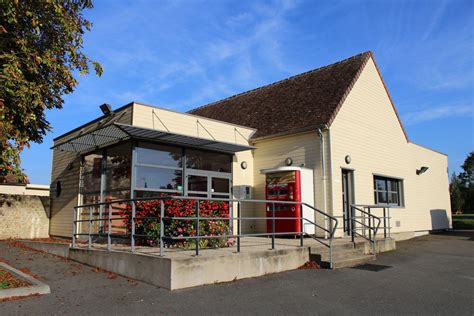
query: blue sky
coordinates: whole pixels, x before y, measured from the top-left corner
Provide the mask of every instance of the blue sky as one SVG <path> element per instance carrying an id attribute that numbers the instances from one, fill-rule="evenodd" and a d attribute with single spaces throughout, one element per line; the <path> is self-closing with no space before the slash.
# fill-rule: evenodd
<path id="1" fill-rule="evenodd" d="M 54 130 L 46 136 L 42 144 L 34 144 L 22 154 L 23 166 L 32 183 L 49 183 L 52 153 L 50 149 L 53 138 L 100 115 L 99 105 L 105 102 L 117 107 L 134 100 L 182 111 L 328 64 L 368 50 L 372 50 L 409 135 L 410 140 L 448 154 L 450 171 L 458 171 L 468 152 L 474 150 L 473 132 L 474 118 L 474 1 L 388 1 L 310 1 L 196 1 L 112 1 L 96 0 L 94 9 L 86 11 L 86 15 L 94 24 L 91 32 L 85 36 L 85 52 L 101 63 L 105 71 L 101 78 L 91 75 L 78 77 L 80 84 L 74 93 L 65 97 L 64 109 L 48 111 L 47 116 Z"/>

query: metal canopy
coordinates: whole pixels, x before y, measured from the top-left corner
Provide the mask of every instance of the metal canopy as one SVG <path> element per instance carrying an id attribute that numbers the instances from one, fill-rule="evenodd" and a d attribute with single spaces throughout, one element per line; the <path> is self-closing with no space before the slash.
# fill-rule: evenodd
<path id="1" fill-rule="evenodd" d="M 98 129 L 75 137 L 59 144 L 55 145 L 52 149 L 63 151 L 76 152 L 82 152 L 91 151 L 121 141 L 128 139 L 138 139 L 152 141 L 186 147 L 193 147 L 215 151 L 232 153 L 254 149 L 255 147 L 206 139 L 190 136 L 150 129 L 125 124 L 117 123 L 112 124 Z"/>

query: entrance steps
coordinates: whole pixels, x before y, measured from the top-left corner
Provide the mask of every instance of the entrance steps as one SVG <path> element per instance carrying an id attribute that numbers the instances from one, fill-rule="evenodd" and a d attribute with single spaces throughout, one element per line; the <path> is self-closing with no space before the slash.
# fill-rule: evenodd
<path id="1" fill-rule="evenodd" d="M 337 269 L 356 266 L 368 263 L 377 259 L 371 252 L 372 245 L 367 241 L 357 241 L 355 244 L 348 240 L 339 240 L 333 244 L 332 259 L 333 257 L 333 269 Z M 330 259 L 329 248 L 322 246 L 312 246 L 310 249 L 310 259 L 318 263 L 322 268 L 330 268 Z M 387 239 L 383 239 L 377 240 L 377 253 L 386 251 L 395 250 L 395 241 L 389 238 Z"/>
<path id="2" fill-rule="evenodd" d="M 338 250 L 333 250 L 333 269 L 337 269 L 341 268 L 352 267 L 370 262 L 375 260 L 375 257 L 372 255 L 364 254 L 361 249 L 342 249 Z M 323 251 L 313 252 L 312 250 L 310 253 L 310 257 L 312 261 L 316 261 L 321 267 L 326 268 L 330 268 L 329 250 L 325 250 Z"/>

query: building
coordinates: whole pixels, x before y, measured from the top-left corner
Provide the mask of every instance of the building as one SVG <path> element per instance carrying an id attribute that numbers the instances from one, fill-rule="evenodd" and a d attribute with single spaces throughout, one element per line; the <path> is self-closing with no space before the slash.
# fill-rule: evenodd
<path id="1" fill-rule="evenodd" d="M 265 170 L 283 167 L 303 168 L 312 170 L 312 180 L 301 184 L 307 187 L 312 186 L 314 204 L 317 208 L 342 219 L 344 224 L 336 235 L 342 238 L 349 230 L 350 204 L 390 206 L 392 236 L 399 239 L 408 238 L 434 230 L 450 228 L 451 221 L 448 185 L 447 155 L 410 142 L 408 137 L 371 52 L 366 52 L 342 61 L 320 68 L 183 113 L 134 102 L 113 111 L 104 107 L 104 115 L 55 139 L 51 185 L 51 212 L 50 235 L 70 237 L 72 233 L 73 206 L 123 198 L 153 196 L 163 192 L 193 196 L 224 198 L 231 197 L 265 199 Z M 265 230 L 265 221 L 254 220 L 243 223 L 243 232 L 255 232 Z M 265 216 L 265 207 L 246 209 L 247 214 L 254 216 Z"/>

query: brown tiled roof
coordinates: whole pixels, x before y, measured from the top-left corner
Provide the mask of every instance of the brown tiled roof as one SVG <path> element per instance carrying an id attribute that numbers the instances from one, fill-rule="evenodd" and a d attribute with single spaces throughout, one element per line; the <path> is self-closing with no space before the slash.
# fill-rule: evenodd
<path id="1" fill-rule="evenodd" d="M 192 114 L 240 125 L 256 128 L 257 131 L 254 138 L 286 133 L 296 132 L 325 124 L 329 126 L 369 58 L 373 56 L 371 52 L 366 52 L 330 65 L 306 72 L 272 84 L 233 96 L 189 111 Z"/>

